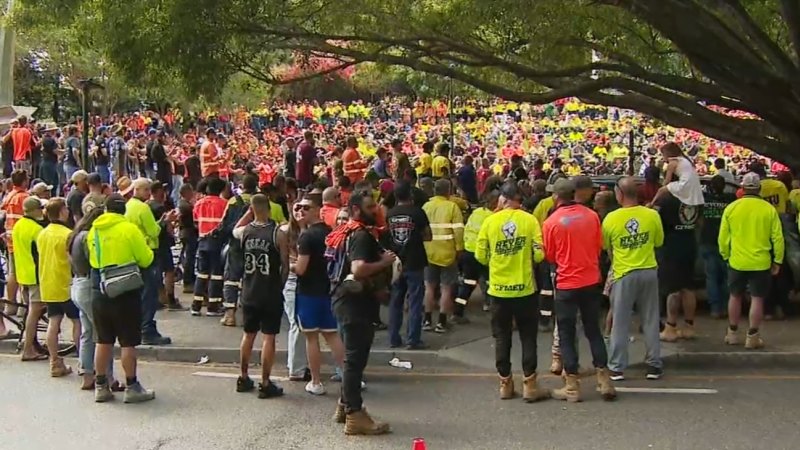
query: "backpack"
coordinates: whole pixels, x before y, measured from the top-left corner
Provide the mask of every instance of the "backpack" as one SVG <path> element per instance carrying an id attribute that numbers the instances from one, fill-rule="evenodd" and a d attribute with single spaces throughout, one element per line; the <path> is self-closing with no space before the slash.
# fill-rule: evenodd
<path id="1" fill-rule="evenodd" d="M 352 235 L 351 231 L 345 239 L 343 244 L 341 244 L 337 247 L 333 247 L 327 246 L 324 255 L 326 262 L 327 272 L 330 284 L 330 293 L 333 294 L 339 286 L 343 283 L 345 279 L 350 273 L 349 263 L 350 263 L 348 255 L 350 242 Z"/>

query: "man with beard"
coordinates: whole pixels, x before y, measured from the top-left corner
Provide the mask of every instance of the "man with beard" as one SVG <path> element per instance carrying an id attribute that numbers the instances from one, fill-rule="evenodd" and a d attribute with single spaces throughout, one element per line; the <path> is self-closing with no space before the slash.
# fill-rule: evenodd
<path id="1" fill-rule="evenodd" d="M 341 396 L 334 417 L 335 422 L 345 424 L 345 435 L 370 435 L 383 434 L 389 431 L 389 424 L 374 421 L 362 406 L 361 383 L 373 341 L 375 332 L 372 322 L 380 298 L 387 298 L 390 278 L 387 274 L 396 258 L 394 252 L 382 250 L 373 228 L 376 222 L 377 203 L 369 193 L 355 192 L 349 199 L 350 220 L 333 231 L 326 238 L 327 255 L 333 254 L 332 266 L 340 268 L 329 272 L 332 284 L 333 309 L 339 325 L 345 348 L 345 354 Z"/>

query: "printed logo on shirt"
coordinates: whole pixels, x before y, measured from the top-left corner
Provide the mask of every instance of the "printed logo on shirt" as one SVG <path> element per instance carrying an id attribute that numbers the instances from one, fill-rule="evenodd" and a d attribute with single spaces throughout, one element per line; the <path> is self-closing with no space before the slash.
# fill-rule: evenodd
<path id="1" fill-rule="evenodd" d="M 686 205 L 681 203 L 679 210 L 679 219 L 681 223 L 676 225 L 674 230 L 691 230 L 695 229 L 697 219 L 699 215 L 699 207 L 692 205 Z"/>
<path id="2" fill-rule="evenodd" d="M 411 216 L 405 215 L 399 215 L 397 216 L 390 217 L 388 221 L 391 235 L 394 243 L 400 246 L 405 246 L 407 243 L 415 227 Z"/>
<path id="3" fill-rule="evenodd" d="M 625 226 L 626 232 L 627 230 L 630 236 L 624 236 L 620 238 L 620 247 L 624 249 L 634 249 L 642 247 L 649 242 L 650 232 L 639 233 L 640 225 L 639 220 L 632 218 L 628 220 Z"/>
<path id="4" fill-rule="evenodd" d="M 516 254 L 523 249 L 528 238 L 523 236 L 516 237 L 517 227 L 513 221 L 506 222 L 501 228 L 501 231 L 506 239 L 498 241 L 495 245 L 495 254 L 502 256 L 508 256 Z"/>
<path id="5" fill-rule="evenodd" d="M 722 202 L 706 202 L 703 207 L 703 214 L 704 218 L 709 219 L 721 219 L 725 208 L 728 206 L 728 203 Z"/>

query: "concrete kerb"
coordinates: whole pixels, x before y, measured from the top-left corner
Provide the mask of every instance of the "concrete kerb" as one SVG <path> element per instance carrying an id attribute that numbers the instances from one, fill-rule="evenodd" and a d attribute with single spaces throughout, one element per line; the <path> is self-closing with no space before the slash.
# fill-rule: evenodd
<path id="1" fill-rule="evenodd" d="M 800 369 L 800 352 L 790 351 L 756 351 L 710 352 L 680 352 L 663 357 L 665 369 L 680 370 L 736 369 Z"/>

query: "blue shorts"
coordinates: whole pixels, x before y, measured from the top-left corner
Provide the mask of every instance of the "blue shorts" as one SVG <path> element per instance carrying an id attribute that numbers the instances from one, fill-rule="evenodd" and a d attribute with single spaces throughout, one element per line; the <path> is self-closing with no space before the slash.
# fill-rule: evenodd
<path id="1" fill-rule="evenodd" d="M 299 294 L 296 295 L 295 307 L 298 323 L 302 332 L 337 332 L 337 323 L 332 311 L 331 302 L 330 297 L 322 297 Z"/>

